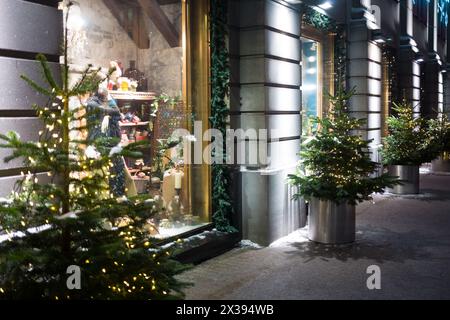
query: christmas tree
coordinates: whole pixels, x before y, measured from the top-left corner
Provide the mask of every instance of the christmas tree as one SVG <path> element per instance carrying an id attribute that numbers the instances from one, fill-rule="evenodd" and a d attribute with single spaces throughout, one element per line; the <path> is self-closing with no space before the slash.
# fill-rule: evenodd
<path id="1" fill-rule="evenodd" d="M 64 30 L 64 62 L 62 66 L 62 84 L 56 81 L 43 54 L 38 56 L 46 86 L 41 86 L 24 76 L 24 80 L 40 93 L 48 97 L 48 103 L 44 106 L 33 105 L 44 126 L 37 142 L 21 141 L 17 133 L 11 132 L 0 136 L 3 141 L 2 147 L 11 149 L 11 155 L 5 161 L 21 158 L 28 171 L 9 199 L 3 200 L 0 206 L 0 224 L 7 236 L 0 243 L 0 299 L 97 299 L 101 300 L 126 299 L 170 299 L 183 297 L 182 291 L 183 285 L 174 276 L 186 268 L 171 259 L 171 253 L 158 246 L 151 235 L 153 230 L 151 220 L 158 213 L 152 200 L 144 197 L 129 198 L 113 193 L 108 183 L 116 177 L 115 164 L 122 161 L 122 157 L 141 157 L 138 143 L 122 147 L 119 138 L 89 135 L 85 138 L 71 139 L 72 133 L 92 130 L 100 124 L 89 120 L 91 116 L 84 105 L 73 109 L 69 105 L 72 100 L 95 91 L 104 78 L 99 71 L 88 66 L 78 81 L 69 87 L 69 64 L 67 52 L 67 29 Z M 47 175 L 45 180 L 40 173 Z"/>
<path id="2" fill-rule="evenodd" d="M 394 115 L 387 119 L 389 135 L 384 140 L 384 145 L 381 154 L 384 164 L 389 165 L 420 165 L 432 160 L 437 156 L 430 149 L 430 131 L 427 129 L 426 120 L 414 114 L 413 108 L 405 103 L 396 105 L 393 109 Z"/>
<path id="3" fill-rule="evenodd" d="M 450 122 L 446 114 L 441 114 L 437 119 L 433 119 L 428 121 L 428 126 L 430 134 L 430 153 L 436 157 L 442 156 L 446 159 L 448 159 L 450 152 Z"/>
<path id="4" fill-rule="evenodd" d="M 311 118 L 311 129 L 312 135 L 305 138 L 300 154 L 301 160 L 296 174 L 289 176 L 290 183 L 297 186 L 299 191 L 296 197 L 315 198 L 333 201 L 337 203 L 347 203 L 354 204 L 370 199 L 371 193 L 382 192 L 384 188 L 393 186 L 396 182 L 394 178 L 384 174 L 378 177 L 372 177 L 380 165 L 370 160 L 369 146 L 371 141 L 366 140 L 356 133 L 364 126 L 365 120 L 353 118 L 348 112 L 347 103 L 354 93 L 339 90 L 335 96 L 329 96 L 332 107 L 328 115 L 322 118 L 318 117 Z"/>

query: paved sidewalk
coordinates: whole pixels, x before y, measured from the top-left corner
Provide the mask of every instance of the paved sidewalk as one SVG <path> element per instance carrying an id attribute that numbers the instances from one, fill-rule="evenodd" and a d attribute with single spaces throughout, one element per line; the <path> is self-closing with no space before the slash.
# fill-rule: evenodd
<path id="1" fill-rule="evenodd" d="M 187 290 L 187 299 L 225 299 L 236 300 L 259 299 L 444 299 L 450 299 L 450 176 L 422 175 L 422 195 L 402 197 L 384 195 L 376 197 L 375 202 L 366 202 L 357 208 L 357 241 L 355 245 L 339 246 L 323 246 L 308 242 L 305 236 L 307 230 L 301 230 L 268 248 L 258 249 L 248 247 L 235 249 L 221 256 L 206 262 L 183 274 L 182 279 L 195 283 L 195 286 Z M 381 266 L 382 278 L 382 290 L 371 291 L 366 288 L 367 268 L 372 265 Z"/>

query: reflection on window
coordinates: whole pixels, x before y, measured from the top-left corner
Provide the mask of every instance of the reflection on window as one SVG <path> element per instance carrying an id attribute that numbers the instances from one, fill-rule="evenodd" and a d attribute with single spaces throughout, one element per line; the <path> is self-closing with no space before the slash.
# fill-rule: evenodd
<path id="1" fill-rule="evenodd" d="M 106 131 L 103 126 L 88 129 L 99 132 L 78 132 L 77 135 L 107 135 L 119 137 L 122 145 L 145 140 L 149 141 L 148 146 L 142 149 L 143 159 L 124 158 L 122 162 L 114 165 L 116 172 L 110 180 L 110 190 L 117 196 L 132 196 L 140 194 L 152 195 L 155 200 L 155 206 L 159 208 L 161 213 L 153 219 L 148 221 L 148 230 L 152 236 L 162 238 L 172 237 L 195 229 L 210 222 L 196 214 L 196 209 L 191 207 L 191 195 L 189 191 L 189 179 L 194 173 L 190 174 L 189 166 L 183 162 L 183 148 L 189 139 L 171 140 L 171 135 L 174 129 L 189 129 L 189 123 L 192 116 L 185 106 L 182 94 L 184 77 L 183 73 L 185 60 L 182 44 L 184 19 L 183 1 L 99 0 L 77 0 L 68 22 L 69 36 L 69 61 L 72 67 L 71 81 L 76 81 L 82 71 L 89 64 L 102 69 L 103 74 L 107 75 L 110 68 L 116 69 L 100 86 L 100 90 L 78 99 L 72 105 L 80 101 L 87 111 L 97 105 L 117 110 L 107 118 L 101 113 L 96 121 L 104 124 L 109 121 Z M 126 223 L 126 217 L 117 224 Z M 89 115 L 85 121 L 90 121 Z"/>
<path id="2" fill-rule="evenodd" d="M 318 116 L 320 111 L 320 87 L 319 89 L 320 84 L 319 80 L 320 72 L 319 46 L 318 42 L 306 38 L 302 38 L 302 101 L 304 116 L 307 117 Z"/>

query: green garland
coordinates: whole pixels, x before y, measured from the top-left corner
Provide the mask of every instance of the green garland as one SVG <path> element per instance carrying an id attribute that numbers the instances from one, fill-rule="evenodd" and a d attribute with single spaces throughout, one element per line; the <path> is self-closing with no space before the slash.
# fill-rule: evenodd
<path id="1" fill-rule="evenodd" d="M 305 4 L 301 4 L 301 8 L 303 15 L 303 21 L 308 24 L 320 30 L 324 30 L 331 31 L 335 28 L 335 24 L 333 20 L 327 16 L 315 10 L 309 6 Z"/>
<path id="2" fill-rule="evenodd" d="M 211 85 L 212 89 L 211 104 L 211 113 L 210 122 L 212 128 L 220 130 L 225 138 L 228 123 L 229 113 L 228 103 L 230 75 L 229 58 L 227 46 L 227 18 L 228 8 L 227 1 L 219 0 L 211 0 Z M 213 221 L 218 231 L 233 232 L 238 231 L 229 223 L 234 212 L 230 191 L 231 178 L 230 169 L 227 165 L 212 164 L 212 193 Z M 216 150 L 212 153 L 213 158 L 217 156 L 222 156 L 224 160 L 223 163 L 227 163 L 226 154 L 226 145 L 223 150 Z"/>

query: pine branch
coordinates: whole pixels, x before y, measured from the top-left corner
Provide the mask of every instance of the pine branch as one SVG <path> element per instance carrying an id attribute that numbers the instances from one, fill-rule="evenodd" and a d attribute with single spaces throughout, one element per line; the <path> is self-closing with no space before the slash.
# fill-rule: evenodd
<path id="1" fill-rule="evenodd" d="M 47 89 L 44 88 L 31 79 L 24 75 L 21 75 L 21 79 L 25 81 L 29 86 L 37 92 L 45 96 L 52 97 L 54 94 Z"/>

